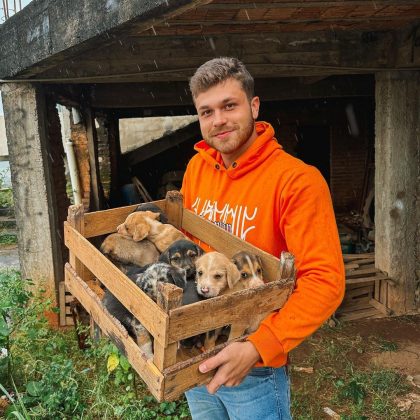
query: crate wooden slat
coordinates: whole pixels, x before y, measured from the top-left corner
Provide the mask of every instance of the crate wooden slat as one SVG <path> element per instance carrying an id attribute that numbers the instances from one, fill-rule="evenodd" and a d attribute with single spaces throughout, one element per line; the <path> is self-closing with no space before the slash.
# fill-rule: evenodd
<path id="1" fill-rule="evenodd" d="M 159 400 L 162 398 L 162 390 L 163 376 L 154 364 L 141 352 L 139 347 L 129 335 L 124 327 L 106 310 L 98 297 L 76 273 L 74 269 L 67 263 L 65 266 L 65 281 L 66 285 L 72 294 L 78 299 L 85 309 L 89 312 L 91 316 L 100 327 L 103 333 L 110 337 L 116 345 L 126 356 L 133 368 L 138 372 L 149 388 L 152 394 Z"/>
<path id="2" fill-rule="evenodd" d="M 233 236 L 182 207 L 182 198 L 179 193 L 168 193 L 167 198 L 154 203 L 164 211 L 171 223 L 204 241 L 218 251 L 230 256 L 243 249 L 261 256 L 268 284 L 255 289 L 244 290 L 181 307 L 182 290 L 172 285 L 162 284 L 159 289 L 158 301 L 154 302 L 146 295 L 112 263 L 91 244 L 88 239 L 113 232 L 137 206 L 132 206 L 84 214 L 79 207 L 68 211 L 72 215 L 64 225 L 65 243 L 70 251 L 71 260 L 77 267 L 66 264 L 65 283 L 68 289 L 90 314 L 93 320 L 117 345 L 127 356 L 132 365 L 146 383 L 153 395 L 160 401 L 174 399 L 191 387 L 206 383 L 215 372 L 203 374 L 198 371 L 198 363 L 222 348 L 217 347 L 195 357 L 181 358 L 177 349 L 179 340 L 227 325 L 232 325 L 229 342 L 244 339 L 245 328 L 255 316 L 267 314 L 282 307 L 293 290 L 295 278 L 294 257 L 284 252 L 280 259 L 272 256 Z M 97 278 L 143 325 L 154 338 L 154 355 L 145 355 L 120 323 L 108 313 L 98 295 L 101 290 L 92 288 L 92 276 Z"/>
<path id="3" fill-rule="evenodd" d="M 158 341 L 165 343 L 166 337 L 162 337 L 161 332 L 165 330 L 168 321 L 168 317 L 155 302 L 154 302 L 145 294 L 123 273 L 110 261 L 102 254 L 84 237 L 67 223 L 66 221 L 64 225 L 65 239 L 65 244 L 75 255 L 111 292 L 144 326 Z"/>

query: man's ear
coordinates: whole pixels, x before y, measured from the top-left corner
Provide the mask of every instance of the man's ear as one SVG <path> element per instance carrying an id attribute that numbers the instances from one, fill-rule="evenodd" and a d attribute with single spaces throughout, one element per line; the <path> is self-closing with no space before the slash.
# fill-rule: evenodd
<path id="1" fill-rule="evenodd" d="M 142 224 L 136 224 L 134 229 L 133 236 L 134 237 L 132 237 L 135 242 L 138 242 L 142 240 L 147 237 L 150 231 L 150 227 L 149 224 L 145 223 L 140 223 Z"/>
<path id="2" fill-rule="evenodd" d="M 232 289 L 235 285 L 240 279 L 240 273 L 236 265 L 229 261 L 226 266 L 227 272 L 227 280 L 229 289 Z"/>
<path id="3" fill-rule="evenodd" d="M 260 105 L 260 100 L 258 96 L 254 96 L 256 97 L 253 97 L 250 104 L 251 106 L 252 116 L 255 121 L 258 118 Z"/>

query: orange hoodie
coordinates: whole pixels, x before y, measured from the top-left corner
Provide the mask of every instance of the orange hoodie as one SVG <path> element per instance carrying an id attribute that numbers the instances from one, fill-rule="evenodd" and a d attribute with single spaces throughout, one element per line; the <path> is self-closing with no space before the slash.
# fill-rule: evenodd
<path id="1" fill-rule="evenodd" d="M 296 288 L 282 309 L 269 315 L 249 338 L 258 350 L 265 366 L 279 367 L 287 363 L 287 354 L 317 329 L 335 310 L 343 299 L 345 284 L 344 267 L 331 199 L 327 184 L 317 169 L 287 154 L 277 142 L 271 125 L 264 122 L 256 122 L 258 138 L 228 169 L 224 167 L 220 153 L 202 141 L 195 145 L 196 154 L 189 163 L 183 181 L 184 206 L 253 245 L 277 257 L 285 250 L 294 254 L 297 271 Z"/>

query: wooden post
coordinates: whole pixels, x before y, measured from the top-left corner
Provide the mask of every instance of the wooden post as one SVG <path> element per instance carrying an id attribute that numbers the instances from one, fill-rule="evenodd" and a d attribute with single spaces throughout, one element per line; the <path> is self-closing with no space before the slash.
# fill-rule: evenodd
<path id="1" fill-rule="evenodd" d="M 182 194 L 178 191 L 168 191 L 166 195 L 166 212 L 168 219 L 168 221 L 178 229 L 182 228 L 183 208 L 183 199 Z"/>
<path id="2" fill-rule="evenodd" d="M 292 278 L 296 280 L 296 271 L 294 261 L 294 257 L 291 253 L 287 252 L 282 252 L 280 258 L 279 268 L 278 275 L 277 279 L 288 279 Z"/>
<path id="3" fill-rule="evenodd" d="M 180 307 L 182 303 L 183 292 L 182 289 L 172 284 L 166 283 L 158 283 L 158 294 L 157 303 L 167 314 L 171 310 Z M 176 363 L 178 343 L 172 343 L 167 345 L 166 347 L 155 340 L 154 345 L 154 363 L 160 371 Z"/>
<path id="4" fill-rule="evenodd" d="M 85 223 L 84 222 L 84 207 L 82 203 L 77 205 L 73 205 L 69 207 L 67 220 L 72 227 L 83 235 Z M 87 283 L 91 283 L 94 281 L 95 277 L 87 268 L 74 254 L 70 248 L 69 253 L 69 262 L 72 267 L 80 278 L 84 280 Z M 91 323 L 90 327 L 92 336 L 96 335 L 95 330 L 98 328 L 94 324 L 91 317 Z M 60 312 L 60 320 L 62 319 Z M 61 305 L 60 310 L 61 312 Z"/>

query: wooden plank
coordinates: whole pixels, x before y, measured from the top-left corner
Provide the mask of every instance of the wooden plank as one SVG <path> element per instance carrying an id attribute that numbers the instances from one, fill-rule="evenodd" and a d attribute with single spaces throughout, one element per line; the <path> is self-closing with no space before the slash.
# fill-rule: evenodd
<path id="1" fill-rule="evenodd" d="M 183 290 L 172 284 L 158 283 L 158 293 L 157 304 L 167 313 L 171 310 L 181 306 L 182 304 Z M 158 367 L 160 371 L 176 363 L 178 344 L 177 342 L 169 344 L 165 346 L 155 341 L 154 348 L 154 364 Z"/>
<path id="2" fill-rule="evenodd" d="M 240 321 L 243 321 L 250 325 L 252 320 L 258 315 L 279 309 L 284 305 L 293 290 L 294 284 L 294 278 L 292 279 L 275 281 L 253 289 L 247 289 L 227 295 L 220 296 L 175 309 L 169 312 L 169 327 L 168 334 L 170 343 L 208 331 L 217 328 Z"/>
<path id="3" fill-rule="evenodd" d="M 169 223 L 173 224 L 176 228 L 180 229 L 184 226 L 182 225 L 183 221 L 183 199 L 182 194 L 178 191 L 168 191 L 166 195 L 166 213 Z"/>
<path id="4" fill-rule="evenodd" d="M 358 6 L 367 6 L 367 10 L 377 11 L 380 8 L 387 5 L 394 6 L 402 6 L 400 5 L 414 6 L 419 3 L 415 0 L 375 0 L 375 2 L 370 4 L 364 0 L 352 0 L 318 1 L 314 0 L 310 1 L 290 1 L 260 2 L 246 1 L 229 3 L 222 0 L 202 6 L 198 10 L 237 10 L 248 9 L 252 10 L 257 8 L 262 9 L 271 9 L 294 8 L 304 9 L 307 8 L 320 8 L 324 9 L 332 7 L 343 6 L 354 8 Z"/>
<path id="5" fill-rule="evenodd" d="M 388 277 L 379 273 L 377 274 L 372 276 L 353 278 L 346 278 L 346 289 L 348 286 L 357 285 L 361 285 L 364 283 L 368 283 L 366 282 L 372 283 L 376 281 L 384 281 L 388 280 Z"/>
<path id="6" fill-rule="evenodd" d="M 363 259 L 367 258 L 370 259 L 371 257 L 373 262 L 375 257 L 374 254 L 375 253 L 365 253 L 363 254 L 343 254 L 343 258 L 344 262 L 347 262 L 359 259 Z"/>
<path id="7" fill-rule="evenodd" d="M 337 318 L 341 321 L 351 321 L 365 318 L 373 316 L 380 314 L 376 308 L 370 307 L 372 308 L 359 310 L 351 313 L 341 315 L 337 313 Z"/>
<path id="8" fill-rule="evenodd" d="M 195 237 L 207 244 L 211 244 L 213 248 L 231 258 L 237 252 L 244 251 L 256 254 L 261 257 L 265 280 L 272 281 L 278 279 L 278 275 L 280 260 L 266 252 L 259 249 L 231 234 L 221 228 L 197 215 L 188 209 L 184 209 L 183 214 L 182 228 L 187 231 Z"/>
<path id="9" fill-rule="evenodd" d="M 89 157 L 90 173 L 90 184 L 91 182 L 90 194 L 89 209 L 94 210 L 100 210 L 103 206 L 103 192 L 100 178 L 99 169 L 97 135 L 95 124 L 95 121 L 92 109 L 86 106 L 83 110 L 86 128 L 87 141 Z"/>
<path id="10" fill-rule="evenodd" d="M 361 296 L 366 295 L 373 295 L 374 286 L 373 284 L 369 286 L 360 287 L 355 289 L 349 290 L 345 295 L 345 299 L 342 301 L 345 302 L 349 300 L 356 299 Z"/>
<path id="11" fill-rule="evenodd" d="M 66 285 L 73 295 L 77 298 L 106 335 L 108 336 L 125 355 L 132 366 L 144 381 L 155 398 L 161 401 L 163 386 L 163 376 L 153 363 L 141 351 L 138 346 L 128 334 L 124 327 L 107 311 L 95 293 L 92 292 L 86 284 L 76 273 L 68 263 L 65 266 L 65 279 Z"/>
<path id="12" fill-rule="evenodd" d="M 374 267 L 370 267 L 372 268 L 361 269 L 352 271 L 346 271 L 346 278 L 352 278 L 361 277 L 369 275 L 369 274 L 374 275 L 377 273 L 380 273 L 380 270 Z"/>
<path id="13" fill-rule="evenodd" d="M 380 312 L 385 315 L 392 315 L 393 311 L 389 308 L 387 307 L 383 304 L 376 300 L 377 299 L 371 298 L 373 299 L 370 299 L 369 303 Z"/>
<path id="14" fill-rule="evenodd" d="M 60 326 L 64 326 L 66 325 L 66 321 L 65 302 L 66 304 L 65 295 L 65 285 L 64 281 L 59 283 L 59 311 L 60 309 L 59 318 Z"/>
<path id="15" fill-rule="evenodd" d="M 165 379 L 164 384 L 164 397 L 165 401 L 170 401 L 178 398 L 186 390 L 196 386 L 202 385 L 209 382 L 214 375 L 216 371 L 211 371 L 204 374 L 199 372 L 198 368 L 199 364 L 206 359 L 216 354 L 230 343 L 223 343 L 204 353 L 166 369 L 163 372 Z M 242 341 L 246 339 L 246 337 L 242 337 L 232 341 Z"/>
<path id="16" fill-rule="evenodd" d="M 166 332 L 168 320 L 168 315 L 154 302 L 145 294 L 122 272 L 90 243 L 66 222 L 64 223 L 65 245 L 74 252 L 77 258 L 92 271 L 92 272 L 105 286 L 143 325 L 153 336 L 157 340 L 163 344 L 167 344 Z"/>
<path id="17" fill-rule="evenodd" d="M 118 225 L 122 223 L 130 213 L 131 213 L 137 208 L 138 204 L 127 206 L 95 212 L 85 213 L 83 237 L 88 238 L 115 232 Z M 165 205 L 165 200 L 152 201 L 152 202 L 164 211 L 166 210 Z"/>

